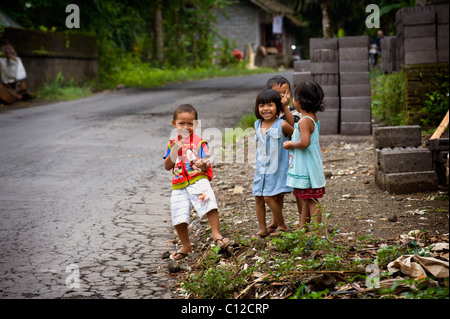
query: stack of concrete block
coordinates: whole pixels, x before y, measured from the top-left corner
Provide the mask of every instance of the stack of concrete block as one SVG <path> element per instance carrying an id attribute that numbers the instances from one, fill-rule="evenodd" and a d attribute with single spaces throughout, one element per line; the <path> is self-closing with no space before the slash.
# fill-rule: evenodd
<path id="1" fill-rule="evenodd" d="M 320 84 L 324 92 L 325 96 L 324 103 L 325 101 L 326 108 L 325 112 L 320 112 L 316 114 L 321 123 L 320 134 L 339 134 L 340 111 L 339 90 L 339 63 L 338 38 L 311 38 L 310 43 L 311 73 L 314 81 Z"/>
<path id="2" fill-rule="evenodd" d="M 437 26 L 436 31 L 437 29 L 436 39 L 437 37 L 437 62 L 442 63 L 449 63 L 449 4 L 443 4 L 434 6 L 435 8 L 437 20 L 436 22 Z"/>
<path id="3" fill-rule="evenodd" d="M 294 89 L 299 83 L 313 80 L 310 67 L 310 60 L 301 60 L 297 61 L 294 61 L 293 83 Z M 292 96 L 293 92 L 291 92 Z"/>
<path id="4" fill-rule="evenodd" d="M 375 182 L 380 189 L 396 194 L 402 194 L 435 190 L 438 184 L 437 175 L 432 166 L 432 154 L 430 150 L 421 146 L 421 131 L 420 126 L 399 126 L 397 127 L 378 127 L 373 130 L 375 173 Z"/>
<path id="5" fill-rule="evenodd" d="M 340 116 L 341 120 L 340 127 L 340 133 L 347 135 L 370 135 L 372 126 L 371 123 L 371 96 L 368 55 L 369 41 L 369 36 L 355 36 L 349 37 L 339 38 L 339 64 L 340 86 Z"/>
<path id="6" fill-rule="evenodd" d="M 449 34 L 449 4 L 441 4 L 443 5 L 419 6 L 399 9 L 396 13 L 397 52 L 398 62 L 400 65 L 405 64 L 421 64 L 443 62 L 448 62 L 449 56 L 449 44 L 448 40 Z"/>
<path id="7" fill-rule="evenodd" d="M 432 153 L 432 168 L 436 173 L 438 177 L 439 185 L 448 186 L 446 178 L 446 169 L 447 161 L 449 153 L 449 138 L 437 138 L 435 139 L 426 140 L 426 144 L 428 148 Z"/>
<path id="8" fill-rule="evenodd" d="M 381 63 L 381 67 L 384 73 L 391 73 L 399 70 L 399 67 L 397 63 L 397 38 L 394 36 L 386 36 L 381 38 L 380 42 L 381 46 L 381 55 L 382 59 Z"/>

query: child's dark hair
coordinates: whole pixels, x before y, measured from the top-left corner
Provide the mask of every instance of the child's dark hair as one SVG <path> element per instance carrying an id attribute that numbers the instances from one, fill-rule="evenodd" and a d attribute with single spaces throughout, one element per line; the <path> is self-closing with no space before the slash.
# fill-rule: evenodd
<path id="1" fill-rule="evenodd" d="M 290 89 L 290 83 L 285 77 L 278 75 L 269 79 L 266 83 L 266 87 L 267 89 L 271 89 L 275 86 L 281 86 L 285 84 L 288 84 Z"/>
<path id="2" fill-rule="evenodd" d="M 308 112 L 312 112 L 317 113 L 318 111 L 322 112 L 325 110 L 324 95 L 323 89 L 321 87 L 318 83 L 311 81 L 306 81 L 308 82 L 303 82 L 297 85 L 295 89 L 294 95 L 294 99 L 300 103 L 302 109 Z"/>
<path id="3" fill-rule="evenodd" d="M 256 99 L 255 108 L 255 114 L 258 120 L 259 119 L 263 119 L 259 112 L 259 105 L 262 104 L 267 104 L 271 102 L 275 103 L 276 107 L 276 114 L 279 114 L 282 110 L 281 96 L 280 96 L 278 92 L 272 89 L 263 89 L 258 95 Z"/>
<path id="4" fill-rule="evenodd" d="M 188 104 L 185 104 L 178 106 L 174 112 L 173 119 L 175 121 L 179 113 L 186 112 L 191 113 L 195 115 L 195 120 L 199 119 L 198 118 L 198 115 L 196 110 L 192 105 Z"/>

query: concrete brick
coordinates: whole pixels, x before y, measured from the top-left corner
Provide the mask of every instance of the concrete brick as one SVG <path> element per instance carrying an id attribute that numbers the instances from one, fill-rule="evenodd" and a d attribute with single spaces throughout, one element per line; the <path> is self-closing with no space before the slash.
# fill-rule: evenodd
<path id="1" fill-rule="evenodd" d="M 340 125 L 340 134 L 345 135 L 368 135 L 372 134 L 372 126 L 371 122 L 341 122 Z"/>
<path id="2" fill-rule="evenodd" d="M 363 97 L 372 95 L 371 94 L 371 90 L 370 85 L 371 84 L 368 83 L 364 84 L 342 84 L 340 85 L 340 89 L 341 97 L 348 97 L 363 96 Z"/>
<path id="3" fill-rule="evenodd" d="M 436 48 L 436 38 L 433 34 L 433 36 L 426 37 L 406 38 L 404 40 L 404 48 L 406 52 L 423 51 L 435 50 Z"/>
<path id="4" fill-rule="evenodd" d="M 375 182 L 378 187 L 382 190 L 384 191 L 386 190 L 385 179 L 385 174 L 381 171 L 376 171 L 375 176 Z"/>
<path id="5" fill-rule="evenodd" d="M 340 79 L 339 74 L 335 73 L 337 74 L 313 74 L 313 81 L 314 81 L 321 85 L 339 85 L 340 81 Z"/>
<path id="6" fill-rule="evenodd" d="M 341 121 L 344 122 L 370 122 L 371 120 L 371 112 L 370 108 L 368 109 L 341 109 Z"/>
<path id="7" fill-rule="evenodd" d="M 425 142 L 425 143 L 428 148 L 429 149 L 433 151 L 449 151 L 449 139 L 447 138 L 438 138 L 434 139 L 430 139 Z"/>
<path id="8" fill-rule="evenodd" d="M 324 49 L 337 50 L 338 50 L 338 38 L 310 38 L 310 50 Z"/>
<path id="9" fill-rule="evenodd" d="M 432 154 L 432 160 L 434 163 L 438 163 L 445 164 L 447 161 L 447 157 L 449 153 L 449 151 L 433 151 Z"/>
<path id="10" fill-rule="evenodd" d="M 369 63 L 368 59 L 364 60 L 346 61 L 339 60 L 339 71 L 342 72 L 368 72 L 369 70 Z"/>
<path id="11" fill-rule="evenodd" d="M 313 81 L 313 78 L 311 72 L 295 72 L 294 70 L 293 75 L 293 84 L 294 88 L 299 84 L 306 81 Z"/>
<path id="12" fill-rule="evenodd" d="M 369 84 L 370 82 L 370 77 L 369 72 L 340 72 L 339 76 L 340 82 L 341 85 L 352 84 L 362 84 L 366 83 Z"/>
<path id="13" fill-rule="evenodd" d="M 432 152 L 425 148 L 419 147 L 416 148 L 409 147 L 405 148 L 385 148 L 381 150 L 380 157 L 380 167 L 383 172 L 387 174 L 390 173 L 419 172 L 422 171 L 428 171 L 432 170 Z"/>
<path id="14" fill-rule="evenodd" d="M 300 60 L 298 61 L 294 61 L 293 65 L 294 69 L 294 71 L 299 72 L 310 71 L 310 60 Z"/>
<path id="15" fill-rule="evenodd" d="M 339 48 L 339 60 L 344 61 L 363 60 L 368 59 L 369 51 L 368 52 L 368 47 L 352 47 L 350 48 Z"/>
<path id="16" fill-rule="evenodd" d="M 341 109 L 370 109 L 371 105 L 371 97 L 369 96 L 362 96 L 360 97 L 341 97 Z"/>
<path id="17" fill-rule="evenodd" d="M 375 148 L 398 147 L 416 147 L 421 145 L 421 130 L 420 126 L 416 125 L 409 126 L 395 126 L 377 127 L 373 129 L 373 140 Z"/>
<path id="18" fill-rule="evenodd" d="M 316 74 L 335 74 L 339 73 L 339 63 L 337 62 L 325 62 L 315 63 L 311 62 L 311 73 Z"/>
<path id="19" fill-rule="evenodd" d="M 354 48 L 359 47 L 368 48 L 369 46 L 369 37 L 365 35 L 361 36 L 351 36 L 340 38 L 339 39 L 339 48 Z"/>
<path id="20" fill-rule="evenodd" d="M 328 110 L 335 109 L 340 109 L 340 98 L 338 97 L 325 96 L 324 99 L 326 109 L 326 113 Z"/>
<path id="21" fill-rule="evenodd" d="M 404 26 L 413 25 L 434 24 L 435 22 L 435 13 L 432 11 L 424 11 L 426 10 L 422 11 L 411 12 L 403 15 L 402 20 L 403 27 Z"/>
<path id="22" fill-rule="evenodd" d="M 449 51 L 448 49 L 446 50 L 441 50 L 437 51 L 437 58 L 436 58 L 438 63 L 443 63 L 447 62 L 448 64 L 449 58 Z"/>
<path id="23" fill-rule="evenodd" d="M 316 50 L 311 50 L 310 53 L 310 61 L 315 63 L 320 62 L 335 62 L 337 63 L 339 59 L 339 55 L 338 50 L 320 49 Z"/>
<path id="24" fill-rule="evenodd" d="M 404 26 L 403 31 L 404 39 L 418 38 L 427 37 L 434 37 L 436 34 L 436 28 L 435 24 L 428 24 L 426 25 L 412 25 Z"/>
<path id="25" fill-rule="evenodd" d="M 432 63 L 436 63 L 437 61 L 437 51 L 433 49 L 434 50 L 420 51 L 406 51 L 405 49 L 405 64 L 419 64 Z"/>
<path id="26" fill-rule="evenodd" d="M 324 92 L 325 98 L 328 97 L 339 97 L 339 86 L 337 85 L 321 85 L 322 88 Z"/>
<path id="27" fill-rule="evenodd" d="M 437 23 L 440 24 L 449 24 L 449 4 L 447 3 L 447 4 L 436 5 L 437 19 Z"/>
<path id="28" fill-rule="evenodd" d="M 327 109 L 323 112 L 319 112 L 316 114 L 318 119 L 320 122 L 320 135 L 324 135 L 339 134 L 339 109 Z"/>
<path id="29" fill-rule="evenodd" d="M 437 189 L 438 183 L 437 174 L 433 171 L 425 171 L 421 172 L 415 172 L 397 173 L 385 174 L 384 177 L 385 181 L 384 182 L 385 188 L 389 193 L 396 194 L 406 194 L 411 193 L 428 191 L 432 191 Z"/>

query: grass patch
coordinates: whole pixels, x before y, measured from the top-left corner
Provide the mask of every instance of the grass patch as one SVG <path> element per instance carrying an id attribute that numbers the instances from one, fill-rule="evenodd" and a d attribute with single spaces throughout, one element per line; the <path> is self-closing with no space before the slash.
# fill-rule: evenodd
<path id="1" fill-rule="evenodd" d="M 81 98 L 86 97 L 92 94 L 92 85 L 88 84 L 82 86 L 76 85 L 72 77 L 70 81 L 65 81 L 60 71 L 57 75 L 55 80 L 49 83 L 45 84 L 43 88 L 40 89 L 36 92 L 37 98 L 45 100 L 59 100 L 63 101 L 70 100 L 75 100 Z"/>
<path id="2" fill-rule="evenodd" d="M 101 80 L 101 86 L 105 88 L 114 88 L 117 84 L 122 84 L 128 87 L 134 87 L 151 88 L 165 85 L 169 83 L 173 83 L 200 80 L 209 78 L 257 74 L 275 72 L 270 68 L 247 69 L 245 62 L 223 68 L 217 65 L 212 65 L 205 67 L 198 67 L 194 68 L 190 67 L 156 68 L 147 63 L 141 61 L 138 57 L 128 56 L 122 60 L 113 67 L 108 74 L 102 73 Z"/>

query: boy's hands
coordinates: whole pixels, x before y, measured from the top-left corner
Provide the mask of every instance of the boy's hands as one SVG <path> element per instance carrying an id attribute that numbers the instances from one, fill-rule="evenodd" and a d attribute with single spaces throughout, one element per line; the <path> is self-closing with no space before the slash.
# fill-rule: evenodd
<path id="1" fill-rule="evenodd" d="M 286 91 L 284 95 L 281 96 L 281 102 L 283 107 L 288 106 L 290 101 L 289 102 L 288 96 L 288 92 Z"/>
<path id="2" fill-rule="evenodd" d="M 196 168 L 201 170 L 204 172 L 205 172 L 209 169 L 210 165 L 210 158 L 204 158 L 196 160 L 194 163 L 191 163 L 191 167 L 195 169 Z"/>

